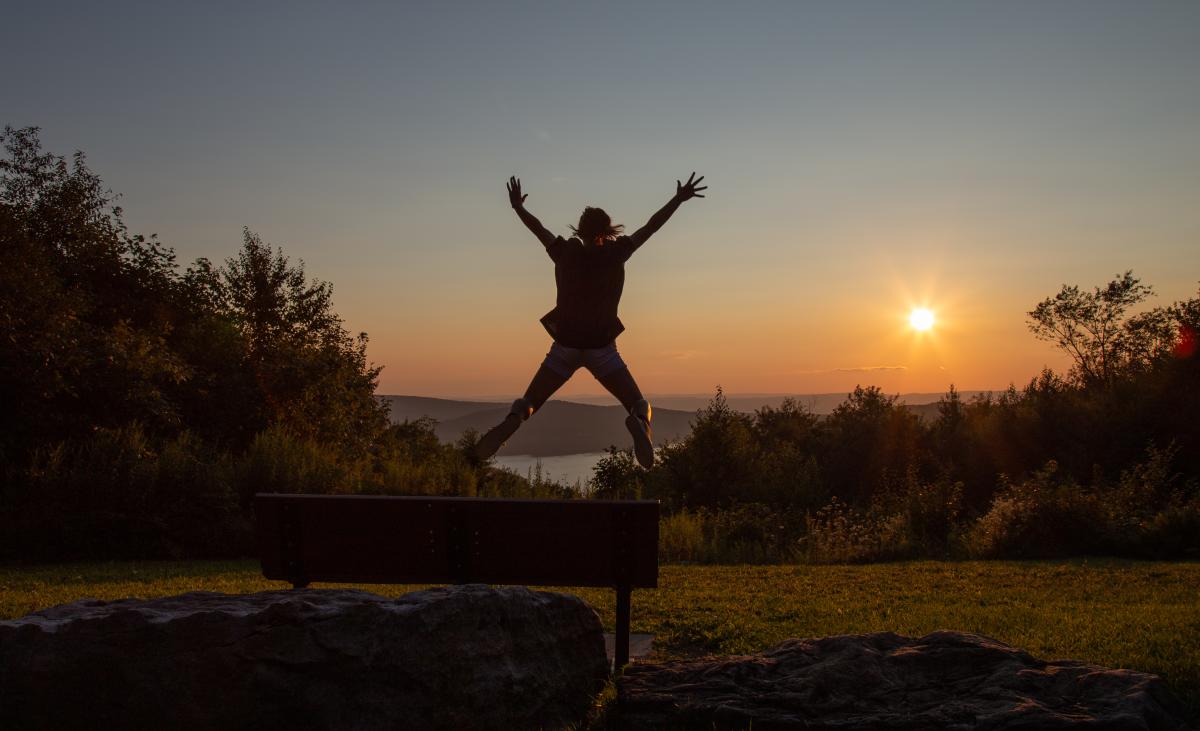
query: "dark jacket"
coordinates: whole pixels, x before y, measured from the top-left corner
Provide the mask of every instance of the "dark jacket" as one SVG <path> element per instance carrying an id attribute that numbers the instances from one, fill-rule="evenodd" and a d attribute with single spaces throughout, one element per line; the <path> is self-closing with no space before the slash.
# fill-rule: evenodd
<path id="1" fill-rule="evenodd" d="M 545 249 L 555 264 L 557 292 L 556 306 L 540 320 L 554 340 L 564 346 L 585 349 L 606 347 L 625 329 L 617 314 L 624 283 L 624 264 L 637 248 L 628 236 L 621 236 L 600 246 L 585 246 L 579 239 L 558 237 Z"/>

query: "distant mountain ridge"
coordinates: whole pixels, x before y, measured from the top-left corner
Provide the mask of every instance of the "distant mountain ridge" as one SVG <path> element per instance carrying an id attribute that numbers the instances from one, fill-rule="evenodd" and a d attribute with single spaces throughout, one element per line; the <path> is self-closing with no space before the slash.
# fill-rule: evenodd
<path id="1" fill-rule="evenodd" d="M 618 405 L 595 405 L 553 400 L 543 406 L 502 449 L 501 455 L 530 455 L 540 457 L 603 451 L 610 446 L 627 447 L 632 440 L 624 425 L 625 411 Z M 437 421 L 435 432 L 443 442 L 455 442 L 470 428 L 481 434 L 499 423 L 508 413 L 510 402 L 480 402 L 404 396 L 384 396 L 391 407 L 391 418 L 396 423 L 428 416 Z M 653 432 L 656 443 L 680 440 L 689 433 L 694 412 L 653 408 Z"/>
<path id="2" fill-rule="evenodd" d="M 726 401 L 733 410 L 751 413 L 765 406 L 778 408 L 785 399 L 792 399 L 816 414 L 828 414 L 847 399 L 847 392 L 811 394 L 765 393 L 747 393 L 725 394 Z M 654 405 L 666 408 L 694 411 L 705 407 L 712 400 L 713 394 L 653 394 L 647 397 Z M 895 395 L 898 401 L 919 412 L 921 406 L 934 404 L 945 396 L 945 392 L 908 392 Z M 616 401 L 608 395 L 581 395 L 570 398 L 577 403 L 596 404 L 610 404 Z M 959 395 L 965 400 L 989 392 L 985 391 L 959 391 Z"/>
<path id="3" fill-rule="evenodd" d="M 389 404 L 392 421 L 396 423 L 428 417 L 440 422 L 459 418 L 477 412 L 492 409 L 502 405 L 508 406 L 512 401 L 469 401 L 427 397 L 390 395 L 380 397 Z"/>
<path id="4" fill-rule="evenodd" d="M 625 411 L 618 405 L 603 402 L 604 397 L 579 397 L 594 403 L 552 400 L 524 425 L 504 447 L 501 454 L 542 457 L 603 451 L 610 446 L 628 447 L 631 439 L 624 425 Z M 435 434 L 445 443 L 455 442 L 470 428 L 481 434 L 501 421 L 507 413 L 512 400 L 472 401 L 398 395 L 381 396 L 390 406 L 391 419 L 396 423 L 426 417 L 436 420 Z M 678 441 L 688 434 L 697 410 L 704 407 L 712 397 L 664 395 L 650 398 L 653 405 L 653 427 L 655 442 Z M 727 395 L 729 407 L 749 413 L 764 406 L 776 407 L 786 398 L 793 398 L 817 414 L 827 414 L 846 399 L 846 394 L 786 395 Z M 944 394 L 902 394 L 899 399 L 923 419 L 937 418 L 937 402 Z M 964 399 L 981 392 L 961 392 Z"/>

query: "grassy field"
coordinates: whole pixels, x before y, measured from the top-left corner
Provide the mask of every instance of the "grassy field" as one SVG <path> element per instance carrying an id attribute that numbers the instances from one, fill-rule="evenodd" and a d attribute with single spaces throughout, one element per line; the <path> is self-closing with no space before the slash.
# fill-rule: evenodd
<path id="1" fill-rule="evenodd" d="M 666 658 L 708 653 L 745 653 L 760 650 L 786 638 L 889 630 L 913 636 L 945 628 L 980 633 L 1026 649 L 1039 658 L 1075 658 L 1107 666 L 1132 668 L 1161 674 L 1200 718 L 1200 563 L 1175 563 L 1083 560 L 1064 562 L 923 562 L 852 566 L 663 566 L 658 589 L 633 592 L 633 631 L 655 633 L 655 656 Z M 0 619 L 10 619 L 42 608 L 87 597 L 106 599 L 159 596 L 198 590 L 236 593 L 285 588 L 284 583 L 262 580 L 255 562 L 125 562 L 0 568 Z M 576 592 L 596 608 L 607 628 L 613 626 L 614 592 L 579 588 Z M 365 586 L 378 594 L 397 595 L 416 587 Z"/>

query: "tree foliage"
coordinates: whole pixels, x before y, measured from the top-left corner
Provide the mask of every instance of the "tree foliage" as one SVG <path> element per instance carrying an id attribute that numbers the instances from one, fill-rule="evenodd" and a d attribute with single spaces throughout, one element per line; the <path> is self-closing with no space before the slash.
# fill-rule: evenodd
<path id="1" fill-rule="evenodd" d="M 366 334 L 351 335 L 333 308 L 331 284 L 308 277 L 304 265 L 245 229 L 240 251 L 220 264 L 201 258 L 181 271 L 172 250 L 155 239 L 128 233 L 114 197 L 78 152 L 69 159 L 42 151 L 36 130 L 5 128 L 0 169 L 0 470 L 0 557 L 232 556 L 250 550 L 250 499 L 255 491 L 569 497 L 577 491 L 534 474 L 528 479 L 472 459 L 473 435 L 454 446 L 440 443 L 429 420 L 392 424 L 375 392 L 380 370 L 368 361 Z M 1096 551 L 1161 557 L 1200 553 L 1200 378 L 1200 298 L 1138 311 L 1153 291 L 1128 272 L 1091 291 L 1068 285 L 1028 313 L 1032 333 L 1064 350 L 1073 365 L 1065 376 L 1046 370 L 1020 387 L 966 400 L 952 387 L 927 421 L 876 387 L 857 387 L 831 415 L 817 416 L 793 401 L 747 414 L 732 409 L 719 388 L 684 440 L 661 448 L 655 468 L 641 471 L 627 452 L 612 450 L 598 465 L 589 493 L 597 498 L 661 499 L 674 552 L 708 560 L 865 560 L 919 555 L 1040 556 Z"/>
<path id="2" fill-rule="evenodd" d="M 1153 294 L 1153 290 L 1127 271 L 1102 287 L 1096 287 L 1090 292 L 1073 285 L 1064 285 L 1059 293 L 1040 302 L 1028 315 L 1028 325 L 1036 337 L 1052 342 L 1072 359 L 1072 376 L 1081 384 L 1094 387 L 1110 386 L 1117 379 L 1149 369 L 1171 354 L 1178 337 L 1178 318 L 1175 308 L 1156 308 L 1135 315 L 1129 312 Z"/>
<path id="3" fill-rule="evenodd" d="M 333 309 L 331 285 L 308 279 L 303 268 L 247 230 L 240 252 L 217 268 L 203 258 L 180 274 L 173 251 L 152 238 L 129 235 L 111 195 L 78 152 L 71 161 L 42 152 L 35 129 L 8 130 L 2 139 L 9 157 L 0 163 L 0 275 L 4 280 L 0 317 L 6 332 L 3 344 L 4 390 L 10 434 L 26 434 L 25 443 L 8 445 L 18 454 L 38 443 L 138 421 L 151 435 L 172 435 L 189 428 L 209 439 L 243 449 L 258 432 L 276 424 L 360 456 L 387 426 L 386 411 L 374 395 L 379 370 L 367 362 L 365 333 L 351 338 Z"/>
<path id="4" fill-rule="evenodd" d="M 719 388 L 709 406 L 697 413 L 690 436 L 660 451 L 661 460 L 649 473 L 617 470 L 621 463 L 609 458 L 598 473 L 607 483 L 638 485 L 642 495 L 659 499 L 674 518 L 666 525 L 673 540 L 703 535 L 707 561 L 766 555 L 771 560 L 860 561 L 916 556 L 1045 557 L 1095 552 L 1144 556 L 1194 556 L 1200 550 L 1200 439 L 1200 361 L 1194 346 L 1200 297 L 1136 314 L 1131 309 L 1152 292 L 1129 273 L 1088 293 L 1074 286 L 1042 302 L 1032 314 L 1042 334 L 1058 334 L 1054 342 L 1073 358 L 1074 368 L 1066 377 L 1045 369 L 1023 386 L 964 399 L 953 385 L 926 420 L 876 387 L 857 387 L 832 414 L 817 417 L 792 403 L 746 415 L 731 410 Z M 746 520 L 758 521 L 762 537 L 757 549 L 746 548 L 750 535 Z"/>
<path id="5" fill-rule="evenodd" d="M 113 197 L 79 152 L 69 160 L 42 150 L 36 129 L 5 129 L 1 140 L 7 155 L 0 162 L 0 404 L 0 556 L 144 556 L 223 555 L 248 550 L 248 499 L 259 490 L 390 493 L 529 494 L 528 481 L 470 461 L 461 451 L 438 442 L 429 423 L 390 425 L 384 403 L 374 396 L 380 369 L 368 362 L 366 334 L 351 335 L 333 309 L 331 284 L 309 278 L 303 267 L 247 229 L 239 253 L 218 265 L 201 258 L 181 272 L 173 251 L 155 238 L 129 234 Z M 546 481 L 535 489 L 549 494 L 559 487 Z"/>

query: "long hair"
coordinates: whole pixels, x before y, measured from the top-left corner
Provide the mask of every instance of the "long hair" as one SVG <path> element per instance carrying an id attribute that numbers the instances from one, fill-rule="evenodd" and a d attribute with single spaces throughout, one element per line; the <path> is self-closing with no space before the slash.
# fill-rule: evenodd
<path id="1" fill-rule="evenodd" d="M 624 229 L 624 225 L 613 225 L 610 217 L 604 210 L 594 207 L 586 207 L 580 217 L 578 225 L 570 227 L 573 234 L 586 243 L 596 243 L 615 239 Z"/>

